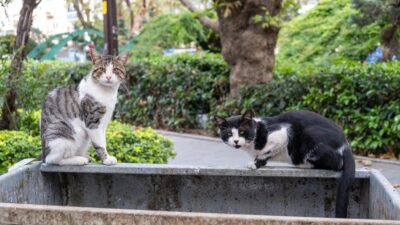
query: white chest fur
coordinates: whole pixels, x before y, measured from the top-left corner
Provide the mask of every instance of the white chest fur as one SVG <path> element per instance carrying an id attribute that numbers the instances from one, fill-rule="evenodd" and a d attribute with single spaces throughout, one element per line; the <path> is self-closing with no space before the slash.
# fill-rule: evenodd
<path id="1" fill-rule="evenodd" d="M 101 120 L 102 124 L 107 124 L 110 120 L 112 116 L 117 100 L 118 90 L 119 85 L 118 85 L 114 87 L 108 87 L 102 86 L 94 82 L 90 75 L 87 78 L 82 80 L 79 85 L 79 96 L 80 100 L 86 96 L 84 95 L 89 95 L 91 96 L 98 102 L 105 106 L 106 106 L 106 113 L 102 119 Z"/>
<path id="2" fill-rule="evenodd" d="M 269 160 L 283 162 L 292 164 L 292 160 L 288 152 L 289 133 L 290 127 L 289 125 L 282 125 L 280 129 L 272 132 L 268 135 L 267 139 L 267 143 L 263 149 L 259 150 L 254 149 L 254 145 L 253 144 L 245 146 L 242 149 L 248 153 L 252 158 L 257 159 L 261 159 L 261 160 L 269 158 L 271 159 Z"/>

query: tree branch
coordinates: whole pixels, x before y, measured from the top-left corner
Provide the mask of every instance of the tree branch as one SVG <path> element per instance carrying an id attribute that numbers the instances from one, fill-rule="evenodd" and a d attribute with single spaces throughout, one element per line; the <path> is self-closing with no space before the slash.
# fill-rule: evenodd
<path id="1" fill-rule="evenodd" d="M 71 2 L 74 8 L 77 13 L 78 20 L 80 21 L 82 26 L 84 27 L 82 28 L 88 29 L 86 28 L 91 28 L 90 25 L 85 19 L 80 6 L 82 5 L 81 2 L 82 1 L 76 0 L 71 0 Z"/>
<path id="2" fill-rule="evenodd" d="M 219 31 L 219 22 L 208 17 L 203 15 L 201 15 L 197 17 L 197 18 L 203 25 L 209 28 L 218 33 Z M 181 3 L 188 9 L 192 12 L 197 12 L 198 10 L 193 3 L 189 0 L 180 0 Z"/>
<path id="3" fill-rule="evenodd" d="M 125 3 L 128 9 L 129 15 L 130 24 L 129 25 L 129 36 L 132 36 L 133 31 L 132 33 L 134 22 L 134 13 L 131 5 L 130 0 L 124 0 Z"/>

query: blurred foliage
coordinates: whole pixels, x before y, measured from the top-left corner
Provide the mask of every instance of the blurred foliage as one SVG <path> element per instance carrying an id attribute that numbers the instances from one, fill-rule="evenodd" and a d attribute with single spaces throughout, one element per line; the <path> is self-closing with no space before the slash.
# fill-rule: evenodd
<path id="1" fill-rule="evenodd" d="M 398 21 L 400 17 L 400 1 L 398 0 L 351 0 L 351 3 L 354 9 L 356 9 L 355 13 L 351 17 L 352 21 L 361 26 L 364 26 L 370 24 L 376 23 L 383 27 Z"/>
<path id="2" fill-rule="evenodd" d="M 300 6 L 296 0 L 283 0 L 281 9 L 279 12 L 276 16 L 272 16 L 266 8 L 263 8 L 264 14 L 262 15 L 257 15 L 252 18 L 255 23 L 259 23 L 265 29 L 271 26 L 276 27 L 280 27 L 282 26 L 284 21 L 286 21 L 290 20 L 296 16 L 298 15 L 297 11 L 299 10 Z"/>
<path id="3" fill-rule="evenodd" d="M 39 122 L 41 114 L 41 110 L 28 110 L 18 109 L 18 119 L 17 128 L 19 131 L 23 131 L 32 136 L 39 136 L 40 134 L 40 124 Z"/>
<path id="4" fill-rule="evenodd" d="M 362 61 L 370 52 L 376 48 L 380 40 L 380 27 L 377 23 L 373 23 L 360 27 L 355 24 L 352 20 L 352 16 L 356 14 L 356 10 L 352 6 L 349 0 L 321 0 L 319 4 L 313 9 L 295 18 L 284 26 L 280 34 L 278 42 L 279 52 L 277 56 L 278 64 L 291 63 L 307 63 L 328 64 L 333 61 L 347 59 L 358 61 Z"/>
<path id="5" fill-rule="evenodd" d="M 7 169 L 19 161 L 26 158 L 39 158 L 41 151 L 41 142 L 39 136 L 32 136 L 28 134 L 23 131 L 18 131 L 0 130 L 0 174 L 7 172 Z"/>
<path id="6" fill-rule="evenodd" d="M 131 58 L 134 59 L 152 56 L 162 55 L 163 49 L 172 48 L 178 48 L 184 46 L 189 47 L 193 42 L 196 47 L 201 47 L 205 50 L 219 50 L 215 40 L 216 39 L 215 35 L 211 30 L 204 27 L 197 21 L 191 13 L 187 12 L 176 14 L 167 14 L 159 16 L 153 20 L 145 24 L 138 37 L 138 41 L 134 48 L 131 51 Z"/>
<path id="7" fill-rule="evenodd" d="M 0 37 L 0 55 L 7 54 L 13 54 L 13 50 L 15 42 L 15 35 L 6 35 Z M 25 50 L 28 54 L 32 49 L 36 47 L 36 45 L 37 45 L 35 41 L 31 39 L 29 39 L 28 43 Z"/>
<path id="8" fill-rule="evenodd" d="M 396 57 L 396 55 L 398 59 L 400 56 L 400 0 L 371 0 L 367 1 L 363 0 L 351 0 L 353 8 L 357 9 L 356 10 L 355 14 L 352 15 L 351 20 L 360 27 L 368 26 L 374 24 L 380 27 L 380 41 L 383 48 L 384 49 L 383 60 L 389 60 Z"/>

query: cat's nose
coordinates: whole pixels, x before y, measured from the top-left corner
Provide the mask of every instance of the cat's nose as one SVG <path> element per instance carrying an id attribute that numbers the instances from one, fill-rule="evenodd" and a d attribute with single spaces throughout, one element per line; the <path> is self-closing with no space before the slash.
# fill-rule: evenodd
<path id="1" fill-rule="evenodd" d="M 106 76 L 107 81 L 108 80 L 111 80 L 112 77 L 110 76 Z"/>
<path id="2" fill-rule="evenodd" d="M 234 140 L 234 143 L 237 144 L 238 144 L 239 141 L 238 140 Z"/>

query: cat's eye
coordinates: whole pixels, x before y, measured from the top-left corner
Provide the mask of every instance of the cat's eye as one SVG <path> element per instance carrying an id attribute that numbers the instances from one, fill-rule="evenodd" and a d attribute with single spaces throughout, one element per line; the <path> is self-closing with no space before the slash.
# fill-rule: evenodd
<path id="1" fill-rule="evenodd" d="M 105 73 L 105 69 L 103 68 L 98 68 L 93 72 L 97 74 L 97 75 L 101 75 L 101 74 Z"/>
<path id="2" fill-rule="evenodd" d="M 230 132 L 226 133 L 229 135 L 227 136 L 232 136 L 232 133 Z"/>
<path id="3" fill-rule="evenodd" d="M 244 131 L 239 131 L 239 134 L 242 135 L 244 134 Z"/>
<path id="4" fill-rule="evenodd" d="M 114 74 L 115 74 L 122 79 L 126 78 L 125 77 L 125 75 L 123 71 L 117 68 L 114 68 L 113 70 Z"/>

